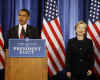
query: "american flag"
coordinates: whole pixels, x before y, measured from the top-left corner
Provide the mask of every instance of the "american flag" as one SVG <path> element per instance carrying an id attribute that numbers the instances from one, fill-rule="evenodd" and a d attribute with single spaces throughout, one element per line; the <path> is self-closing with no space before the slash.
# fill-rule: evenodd
<path id="1" fill-rule="evenodd" d="M 3 39 L 1 25 L 0 27 L 0 70 L 4 69 L 5 63 L 5 55 L 3 50 L 4 46 L 4 40 Z"/>
<path id="2" fill-rule="evenodd" d="M 43 40 L 44 38 L 46 41 L 46 47 L 48 55 L 48 71 L 50 76 L 56 75 L 59 71 L 62 71 L 65 66 L 65 49 L 63 37 L 61 28 L 59 19 L 57 5 L 57 1 L 55 0 L 46 0 L 45 3 L 44 14 L 43 23 L 41 36 Z"/>
<path id="3" fill-rule="evenodd" d="M 94 50 L 95 62 L 94 66 L 95 65 L 94 69 L 96 73 L 100 75 L 100 0 L 90 0 L 89 7 L 89 14 L 88 27 L 88 37 L 89 37 L 93 40 L 94 46 Z"/>

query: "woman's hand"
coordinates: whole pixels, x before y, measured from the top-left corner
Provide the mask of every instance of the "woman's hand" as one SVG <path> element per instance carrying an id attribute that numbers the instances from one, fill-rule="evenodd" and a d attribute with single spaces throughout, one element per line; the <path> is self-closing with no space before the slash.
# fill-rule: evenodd
<path id="1" fill-rule="evenodd" d="M 71 72 L 66 72 L 66 76 L 69 78 L 71 78 Z"/>
<path id="2" fill-rule="evenodd" d="M 87 76 L 88 74 L 88 76 L 92 75 L 92 70 L 88 70 Z"/>

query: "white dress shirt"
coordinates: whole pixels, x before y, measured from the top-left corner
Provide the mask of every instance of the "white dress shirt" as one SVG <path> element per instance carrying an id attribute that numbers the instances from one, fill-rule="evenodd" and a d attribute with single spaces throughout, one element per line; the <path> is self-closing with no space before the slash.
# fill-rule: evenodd
<path id="1" fill-rule="evenodd" d="M 18 35 L 20 39 L 20 36 L 22 28 L 23 27 L 26 33 L 27 25 L 28 24 L 23 25 L 19 24 L 18 31 Z"/>

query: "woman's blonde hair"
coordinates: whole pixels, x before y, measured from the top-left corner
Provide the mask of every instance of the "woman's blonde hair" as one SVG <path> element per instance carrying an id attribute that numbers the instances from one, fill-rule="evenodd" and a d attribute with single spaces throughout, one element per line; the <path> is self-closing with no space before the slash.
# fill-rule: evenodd
<path id="1" fill-rule="evenodd" d="M 82 20 L 78 22 L 75 26 L 75 31 L 76 29 L 77 28 L 79 24 L 85 24 L 86 26 L 86 32 L 87 30 L 87 24 Z"/>

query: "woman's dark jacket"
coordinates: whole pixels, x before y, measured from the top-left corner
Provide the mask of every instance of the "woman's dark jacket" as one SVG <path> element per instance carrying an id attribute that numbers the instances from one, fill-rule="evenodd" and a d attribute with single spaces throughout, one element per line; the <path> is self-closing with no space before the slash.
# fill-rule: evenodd
<path id="1" fill-rule="evenodd" d="M 83 72 L 87 72 L 89 68 L 91 70 L 92 70 L 94 65 L 94 53 L 92 40 L 91 40 L 87 38 L 86 38 L 83 40 L 77 40 L 76 36 L 75 38 L 69 40 L 68 43 L 67 49 L 66 60 L 66 66 L 67 72 L 71 72 L 73 74 L 79 74 Z"/>

